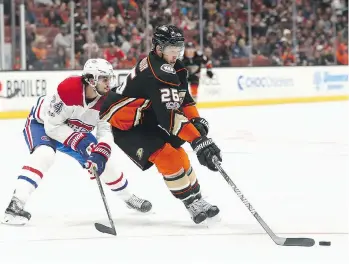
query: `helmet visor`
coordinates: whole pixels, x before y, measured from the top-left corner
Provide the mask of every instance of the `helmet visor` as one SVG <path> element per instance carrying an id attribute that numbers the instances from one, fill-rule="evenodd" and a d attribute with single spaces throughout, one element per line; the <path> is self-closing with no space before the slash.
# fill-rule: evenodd
<path id="1" fill-rule="evenodd" d="M 184 51 L 184 42 L 180 41 L 173 44 L 171 44 L 165 45 L 162 52 L 167 55 L 170 56 L 175 56 L 178 58 L 176 59 L 181 59 L 183 57 Z"/>
<path id="2" fill-rule="evenodd" d="M 116 79 L 115 75 L 110 73 L 111 74 L 107 74 L 99 75 L 98 78 L 98 83 L 106 85 L 110 87 L 111 86 L 115 84 L 116 80 Z"/>

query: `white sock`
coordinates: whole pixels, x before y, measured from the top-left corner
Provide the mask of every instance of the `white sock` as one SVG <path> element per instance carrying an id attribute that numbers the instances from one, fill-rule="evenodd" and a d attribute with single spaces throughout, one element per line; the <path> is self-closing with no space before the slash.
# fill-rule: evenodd
<path id="1" fill-rule="evenodd" d="M 54 161 L 55 154 L 54 150 L 50 147 L 42 145 L 35 149 L 33 153 L 29 156 L 29 160 L 27 162 L 22 168 L 20 172 L 17 180 L 16 185 L 14 196 L 18 199 L 25 204 L 34 190 L 37 188 L 42 179 L 44 175 L 52 165 Z"/>

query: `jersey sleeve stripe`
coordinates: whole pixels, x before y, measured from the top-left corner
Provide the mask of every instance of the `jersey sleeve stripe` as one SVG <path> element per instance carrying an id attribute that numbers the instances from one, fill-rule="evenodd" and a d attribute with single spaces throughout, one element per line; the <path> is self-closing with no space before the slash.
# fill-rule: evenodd
<path id="1" fill-rule="evenodd" d="M 109 113 L 110 111 L 114 106 L 119 104 L 129 99 L 130 98 L 126 97 L 122 99 L 117 101 L 109 106 L 107 110 L 102 113 L 100 113 L 100 118 L 102 119 L 105 115 Z"/>
<path id="2" fill-rule="evenodd" d="M 137 109 L 135 114 L 134 119 L 133 125 L 136 126 L 140 123 L 143 117 L 143 110 L 147 109 L 150 105 L 150 100 L 145 100 L 143 104 L 139 107 Z"/>
<path id="3" fill-rule="evenodd" d="M 109 107 L 107 111 L 106 111 L 102 114 L 100 119 L 103 120 L 109 121 L 115 112 L 116 112 L 121 108 L 130 103 L 138 99 L 134 98 L 126 98 L 121 100 L 120 100 Z"/>

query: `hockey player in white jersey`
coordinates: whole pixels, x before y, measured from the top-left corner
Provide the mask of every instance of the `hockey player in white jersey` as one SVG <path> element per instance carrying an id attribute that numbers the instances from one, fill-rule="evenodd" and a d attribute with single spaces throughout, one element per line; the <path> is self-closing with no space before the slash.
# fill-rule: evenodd
<path id="1" fill-rule="evenodd" d="M 141 212 L 149 212 L 152 206 L 150 202 L 140 198 L 130 192 L 127 179 L 118 168 L 118 160 L 112 160 L 111 147 L 114 144 L 110 128 L 110 124 L 99 119 L 100 108 L 110 87 L 111 82 L 114 76 L 112 65 L 104 59 L 90 59 L 85 63 L 82 76 L 69 77 L 59 84 L 56 93 L 52 96 L 44 96 L 40 98 L 32 109 L 27 119 L 23 132 L 30 154 L 29 159 L 22 169 L 16 183 L 16 187 L 10 203 L 5 212 L 3 223 L 15 225 L 24 225 L 31 219 L 31 214 L 23 209 L 33 191 L 37 188 L 44 175 L 49 169 L 54 161 L 56 150 L 60 151 L 76 159 L 82 167 L 89 170 L 92 180 L 94 177 L 90 170 L 91 166 L 96 167 L 102 181 L 125 202 L 127 206 Z M 97 130 L 96 138 L 91 132 L 96 126 Z M 111 161 L 107 162 L 110 156 Z"/>

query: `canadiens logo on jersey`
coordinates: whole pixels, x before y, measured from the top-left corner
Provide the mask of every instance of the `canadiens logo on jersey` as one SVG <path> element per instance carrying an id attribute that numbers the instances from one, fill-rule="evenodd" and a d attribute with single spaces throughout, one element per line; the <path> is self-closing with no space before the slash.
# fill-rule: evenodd
<path id="1" fill-rule="evenodd" d="M 67 120 L 67 125 L 72 128 L 75 132 L 91 132 L 94 128 L 94 126 L 90 125 L 85 123 L 80 120 L 76 119 L 71 119 Z"/>

